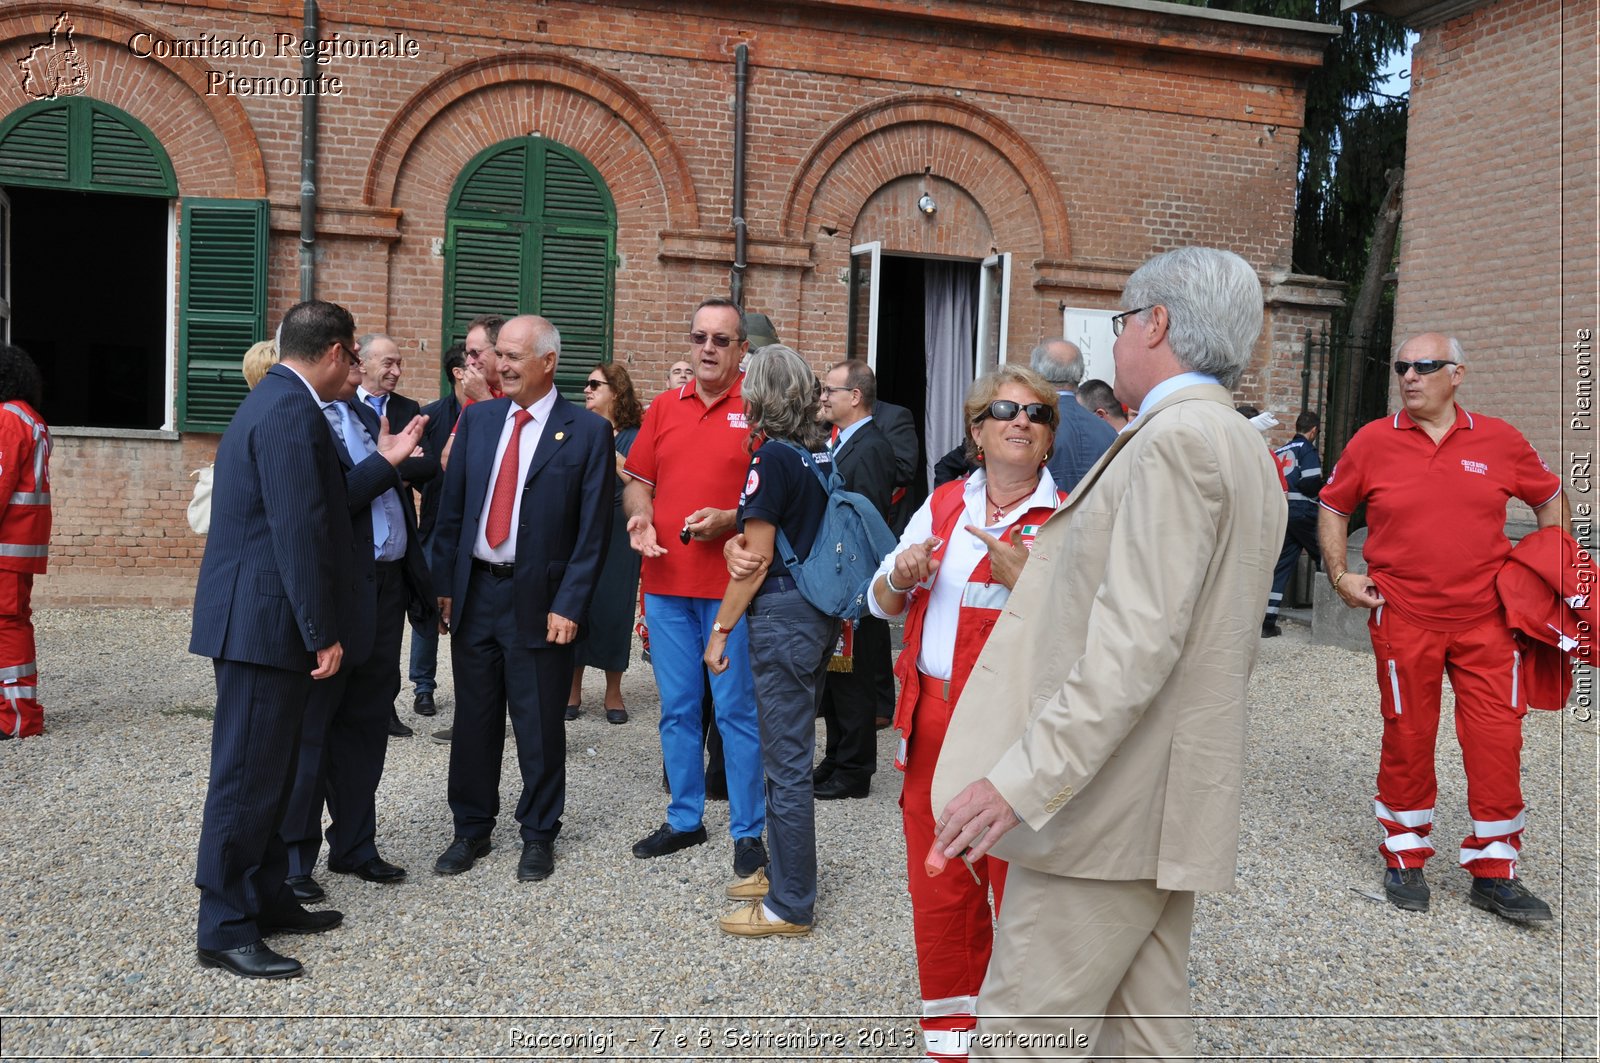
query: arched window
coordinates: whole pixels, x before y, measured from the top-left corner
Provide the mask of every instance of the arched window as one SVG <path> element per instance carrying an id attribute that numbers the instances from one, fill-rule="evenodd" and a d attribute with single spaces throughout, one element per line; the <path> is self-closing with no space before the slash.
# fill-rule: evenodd
<path id="1" fill-rule="evenodd" d="M 593 365 L 611 360 L 617 214 L 611 195 L 598 171 L 576 151 L 536 135 L 505 140 L 479 153 L 463 169 L 452 192 L 447 215 L 444 320 L 444 345 L 463 340 L 468 323 L 481 314 L 537 313 L 551 320 L 561 332 L 562 350 L 556 382 L 569 396 L 577 394 Z"/>

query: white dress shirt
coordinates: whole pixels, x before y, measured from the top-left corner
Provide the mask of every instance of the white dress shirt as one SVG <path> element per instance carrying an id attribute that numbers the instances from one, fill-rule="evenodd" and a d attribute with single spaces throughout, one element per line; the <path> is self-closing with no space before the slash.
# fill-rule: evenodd
<path id="1" fill-rule="evenodd" d="M 496 478 L 513 430 L 515 414 L 521 408 L 515 402 L 509 403 L 491 467 L 491 471 L 473 547 L 473 557 L 496 563 L 512 563 L 515 559 L 517 533 L 523 496 L 522 486 L 526 481 L 531 459 L 541 439 L 557 396 L 556 389 L 552 387 L 545 395 L 526 408 L 533 418 L 522 427 L 519 441 L 517 483 L 508 538 L 497 547 L 491 549 L 486 538 L 487 524 L 494 494 Z"/>
<path id="2" fill-rule="evenodd" d="M 965 528 L 969 525 L 981 527 L 990 534 L 1001 539 L 1023 513 L 1037 506 L 1058 507 L 1057 488 L 1048 470 L 1041 469 L 1040 481 L 1030 498 L 1014 506 L 999 523 L 988 523 L 985 470 L 981 469 L 968 476 L 963 492 L 963 510 L 953 525 L 940 567 L 936 570 L 924 619 L 917 668 L 930 677 L 948 680 L 953 673 L 953 653 L 962 598 L 969 578 L 988 549 L 984 542 Z M 908 546 L 922 542 L 933 535 L 932 495 L 911 517 L 897 547 L 884 558 L 874 578 L 892 573 L 896 557 Z M 884 612 L 874 593 L 866 596 L 872 614 L 887 620 L 892 615 Z"/>

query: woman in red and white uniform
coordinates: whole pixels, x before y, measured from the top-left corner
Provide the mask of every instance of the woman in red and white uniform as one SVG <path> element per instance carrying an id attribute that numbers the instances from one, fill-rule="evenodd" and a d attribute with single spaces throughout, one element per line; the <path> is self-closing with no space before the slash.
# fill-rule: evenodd
<path id="1" fill-rule="evenodd" d="M 48 463 L 51 444 L 48 429 L 39 411 L 42 387 L 39 371 L 29 356 L 19 348 L 0 343 L 0 739 L 35 736 L 43 732 L 43 712 L 37 696 L 37 672 L 34 630 L 31 620 L 31 593 L 34 576 L 45 572 L 51 524 Z"/>
<path id="2" fill-rule="evenodd" d="M 896 763 L 906 774 L 901 798 L 923 1010 L 922 1026 L 928 1058 L 965 1060 L 979 991 L 990 958 L 993 917 L 1000 903 L 1006 865 L 992 857 L 952 866 L 936 876 L 923 867 L 937 830 L 930 795 L 933 774 L 954 706 L 1019 573 L 1038 525 L 1065 500 L 1045 466 L 1055 437 L 1056 388 L 1031 370 L 1007 364 L 977 381 L 966 399 L 967 450 L 978 471 L 938 487 L 910 520 L 898 546 L 880 565 L 868 600 L 871 611 L 882 619 L 905 614 L 904 648 L 894 670 L 902 685 L 894 723 L 903 737 Z"/>

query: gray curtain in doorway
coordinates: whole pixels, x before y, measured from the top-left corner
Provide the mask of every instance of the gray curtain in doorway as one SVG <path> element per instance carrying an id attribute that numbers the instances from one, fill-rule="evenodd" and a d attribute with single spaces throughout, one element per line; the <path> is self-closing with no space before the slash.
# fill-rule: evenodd
<path id="1" fill-rule="evenodd" d="M 931 483 L 933 464 L 964 438 L 962 407 L 972 380 L 975 361 L 975 334 L 979 271 L 972 263 L 927 261 L 925 267 L 925 365 L 927 377 L 925 423 L 927 474 Z"/>

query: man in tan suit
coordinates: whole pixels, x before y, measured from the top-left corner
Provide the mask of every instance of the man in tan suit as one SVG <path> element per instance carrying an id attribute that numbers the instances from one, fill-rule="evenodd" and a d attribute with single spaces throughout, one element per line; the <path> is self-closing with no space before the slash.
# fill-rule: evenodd
<path id="1" fill-rule="evenodd" d="M 1254 428 L 1235 413 L 1229 391 L 1248 362 L 1264 316 L 1261 288 L 1252 267 L 1231 252 L 1185 247 L 1153 258 L 1130 277 L 1114 327 L 1117 395 L 1141 412 L 1041 530 L 1004 613 L 990 636 L 951 723 L 932 789 L 946 855 L 994 853 L 1011 864 L 971 1050 L 972 1058 L 1188 1057 L 1194 1050 L 1186 971 L 1195 891 L 1230 889 L 1235 875 L 1247 684 L 1259 643 L 1259 627 L 1286 521 L 1286 503 L 1271 460 Z"/>

